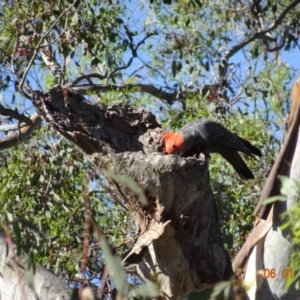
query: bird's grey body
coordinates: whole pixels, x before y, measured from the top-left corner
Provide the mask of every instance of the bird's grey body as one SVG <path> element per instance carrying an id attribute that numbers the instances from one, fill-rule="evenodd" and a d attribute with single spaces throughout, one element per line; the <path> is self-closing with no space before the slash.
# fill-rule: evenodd
<path id="1" fill-rule="evenodd" d="M 208 151 L 212 153 L 219 153 L 233 166 L 242 179 L 250 179 L 254 178 L 252 173 L 239 155 L 237 151 L 240 151 L 252 156 L 255 155 L 262 156 L 261 151 L 249 142 L 241 138 L 235 134 L 229 131 L 220 123 L 213 121 L 203 119 L 205 120 L 198 120 L 188 123 L 181 128 L 178 133 L 184 136 L 184 147 L 180 151 L 183 156 L 190 156 L 194 154 L 197 154 Z"/>

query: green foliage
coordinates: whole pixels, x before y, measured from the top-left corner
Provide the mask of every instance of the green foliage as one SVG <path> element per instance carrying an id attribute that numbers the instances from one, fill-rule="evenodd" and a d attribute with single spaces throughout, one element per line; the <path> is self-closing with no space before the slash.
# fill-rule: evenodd
<path id="1" fill-rule="evenodd" d="M 39 140 L 42 133 L 34 137 L 28 144 L 7 152 L 2 152 L 3 166 L 0 173 L 1 183 L 0 196 L 2 209 L 0 216 L 2 224 L 6 219 L 11 224 L 18 246 L 18 252 L 24 251 L 32 253 L 38 261 L 58 270 L 65 268 L 70 272 L 75 272 L 76 267 L 71 262 L 72 258 L 81 254 L 74 247 L 82 237 L 82 224 L 83 212 L 80 206 L 82 191 L 83 164 L 81 155 L 75 150 L 62 141 L 56 150 L 52 146 L 49 152 L 49 142 Z M 8 220 L 7 214 L 12 216 Z"/>
<path id="2" fill-rule="evenodd" d="M 153 298 L 158 296 L 162 293 L 159 290 L 158 285 L 154 283 L 149 281 L 138 287 L 138 288 L 136 291 L 136 295 L 139 295 L 143 297 L 149 298 Z"/>
<path id="3" fill-rule="evenodd" d="M 124 296 L 126 293 L 128 288 L 127 285 L 125 272 L 123 268 L 121 263 L 121 259 L 118 257 L 113 255 L 111 248 L 110 250 L 110 246 L 107 242 L 102 233 L 100 236 L 99 234 L 99 241 L 103 250 L 103 252 L 105 256 L 106 266 L 109 273 L 113 280 L 120 295 Z"/>
<path id="4" fill-rule="evenodd" d="M 0 202 L 2 209 L 0 213 L 1 224 L 8 224 L 11 233 L 16 242 L 18 254 L 29 253 L 29 257 L 27 266 L 28 272 L 34 272 L 35 266 L 35 261 L 50 268 L 58 274 L 63 274 L 64 278 L 72 281 L 79 270 L 79 263 L 82 257 L 82 245 L 84 229 L 84 207 L 82 197 L 84 185 L 84 177 L 87 169 L 92 171 L 91 167 L 77 150 L 63 139 L 58 139 L 47 127 L 40 131 L 36 132 L 34 137 L 26 143 L 16 148 L 1 153 L 1 162 L 0 180 L 2 184 L 0 190 Z M 91 193 L 92 213 L 93 217 L 109 237 L 109 241 L 114 245 L 120 244 L 132 231 L 132 225 L 129 221 L 127 213 L 120 207 L 114 205 L 98 184 L 102 182 L 95 178 L 93 185 L 96 189 Z M 101 256 L 100 246 L 96 244 L 89 251 L 88 269 L 92 272 L 98 270 Z M 126 243 L 120 250 L 128 249 Z M 123 231 L 118 230 L 122 227 Z"/>
<path id="5" fill-rule="evenodd" d="M 147 108 L 156 114 L 165 128 L 177 129 L 189 121 L 204 117 L 219 121 L 230 130 L 247 139 L 260 148 L 265 156 L 258 162 L 250 158 L 244 159 L 255 175 L 255 181 L 242 182 L 225 160 L 213 154 L 210 163 L 211 182 L 218 207 L 225 245 L 233 258 L 252 228 L 253 219 L 252 213 L 269 172 L 274 158 L 280 147 L 280 139 L 289 106 L 288 99 L 296 70 L 281 61 L 281 53 L 293 50 L 298 45 L 300 10 L 298 5 L 287 13 L 277 27 L 269 31 L 267 36 L 258 35 L 247 44 L 247 39 L 273 23 L 293 1 L 274 1 L 187 0 L 175 1 L 168 0 L 134 1 L 46 1 L 28 0 L 15 2 L 3 1 L 0 13 L 0 76 L 1 104 L 25 114 L 33 114 L 32 104 L 19 93 L 18 86 L 21 80 L 34 89 L 48 90 L 57 84 L 56 79 L 40 53 L 51 47 L 51 61 L 59 65 L 63 73 L 63 83 L 71 82 L 80 75 L 95 72 L 104 74 L 106 78 L 93 80 L 94 84 L 129 84 L 145 83 L 154 85 L 163 91 L 177 94 L 177 98 L 165 101 L 143 92 L 138 87 L 124 90 L 107 91 L 93 95 L 87 92 L 90 99 L 108 104 L 118 100 Z M 29 253 L 28 270 L 34 270 L 36 260 L 65 278 L 73 279 L 79 268 L 78 263 L 81 258 L 84 227 L 84 204 L 82 198 L 85 175 L 96 172 L 92 167 L 73 146 L 57 137 L 47 126 L 25 143 L 1 153 L 0 187 L 1 223 L 7 223 L 16 241 L 18 254 L 24 251 Z M 112 246 L 121 245 L 118 249 L 120 254 L 130 246 L 123 241 L 133 235 L 134 228 L 126 212 L 120 205 L 116 205 L 103 188 L 103 179 L 91 175 L 91 185 L 94 190 L 90 197 L 93 219 L 101 227 Z M 92 239 L 88 266 L 92 275 L 98 278 L 103 269 L 103 253 L 97 241 Z M 135 291 L 144 297 L 153 297 L 159 292 L 155 283 L 149 283 Z M 142 191 L 129 179 L 115 174 L 110 174 L 115 180 L 131 186 L 131 190 L 142 195 Z M 297 236 L 299 213 L 295 207 L 295 222 L 290 224 L 297 244 Z M 0 124 L 10 125 L 14 121 L 4 114 Z M 222 66 L 227 64 L 226 79 L 221 73 Z M 224 62 L 224 56 L 231 51 L 232 55 Z M 120 286 L 119 279 L 115 278 L 115 286 Z M 244 46 L 233 52 L 244 41 Z"/>
<path id="6" fill-rule="evenodd" d="M 247 157 L 243 154 L 243 158 L 255 175 L 255 179 L 247 181 L 241 180 L 232 167 L 222 158 L 216 155 L 212 155 L 211 164 L 210 168 L 213 191 L 218 204 L 218 208 L 225 245 L 229 252 L 233 258 L 245 241 L 248 233 L 252 230 L 254 218 L 252 214 L 259 198 L 264 183 L 261 179 L 268 175 L 264 166 L 269 166 L 270 162 L 267 157 L 263 157 L 260 161 Z M 252 119 L 248 116 L 242 116 L 237 113 L 235 116 L 231 116 L 230 120 L 224 122 L 224 125 L 233 132 L 237 133 L 238 135 L 251 141 L 265 153 L 268 149 L 265 149 L 265 141 L 270 139 L 268 132 L 264 130 L 265 126 L 261 121 Z"/>

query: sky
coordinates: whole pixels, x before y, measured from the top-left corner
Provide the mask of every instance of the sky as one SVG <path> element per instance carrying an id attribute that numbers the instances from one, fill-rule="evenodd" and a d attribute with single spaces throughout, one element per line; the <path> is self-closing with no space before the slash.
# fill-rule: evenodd
<path id="1" fill-rule="evenodd" d="M 298 75 L 295 76 L 295 81 L 300 74 L 300 49 L 296 49 L 289 52 L 284 52 L 281 54 L 282 58 L 282 61 L 289 64 L 292 67 L 296 69 L 298 69 Z"/>
<path id="2" fill-rule="evenodd" d="M 148 7 L 146 3 L 143 9 L 141 9 L 136 0 L 128 1 L 128 5 L 127 9 L 131 12 L 128 16 L 128 20 L 132 23 L 132 21 L 137 24 L 142 24 L 141 20 L 149 18 L 148 22 L 155 22 L 155 17 L 149 17 Z M 300 52 L 298 48 L 294 50 L 289 52 L 282 52 L 281 55 L 283 63 L 288 63 L 291 67 L 295 68 L 299 71 L 296 73 L 300 74 Z M 137 73 L 146 77 L 142 78 L 136 79 L 136 83 L 140 81 L 148 83 L 154 83 L 160 87 L 166 84 L 160 79 L 154 79 L 146 75 L 143 70 L 142 70 Z M 136 59 L 132 66 L 127 73 L 129 74 L 134 71 L 142 65 L 142 62 Z M 3 101 L 3 99 L 7 99 L 9 103 L 12 98 L 12 92 L 7 92 L 0 96 L 0 101 Z M 27 113 L 33 114 L 34 110 L 32 105 L 29 101 L 25 101 L 25 105 L 27 109 Z M 243 57 L 240 52 L 230 61 L 237 61 L 240 59 L 243 63 Z M 38 74 L 37 78 L 43 78 L 42 71 L 37 68 L 35 72 Z M 130 51 L 124 55 L 124 61 L 127 62 L 130 57 Z M 146 54 L 142 54 L 141 56 L 144 61 L 150 61 Z M 34 80 L 31 80 L 33 88 L 39 89 Z M 212 74 L 218 72 L 215 70 L 211 70 Z M 208 80 L 210 80 L 212 76 L 207 76 Z M 137 41 L 143 37 L 136 38 Z M 73 66 L 75 64 L 70 64 Z M 297 77 L 296 75 L 294 81 Z"/>

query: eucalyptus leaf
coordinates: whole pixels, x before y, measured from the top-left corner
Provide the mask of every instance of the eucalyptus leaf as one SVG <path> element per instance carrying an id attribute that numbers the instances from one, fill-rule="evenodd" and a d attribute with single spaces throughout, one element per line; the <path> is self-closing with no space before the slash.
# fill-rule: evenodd
<path id="1" fill-rule="evenodd" d="M 147 281 L 147 282 L 143 284 L 137 288 L 135 293 L 140 296 L 152 298 L 156 297 L 160 295 L 160 291 L 158 286 L 157 284 L 150 281 Z"/>

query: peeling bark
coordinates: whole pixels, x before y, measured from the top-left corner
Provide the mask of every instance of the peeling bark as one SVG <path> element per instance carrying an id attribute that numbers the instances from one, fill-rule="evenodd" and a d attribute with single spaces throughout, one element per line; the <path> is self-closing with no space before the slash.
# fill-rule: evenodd
<path id="1" fill-rule="evenodd" d="M 68 89 L 55 88 L 46 93 L 37 91 L 33 93 L 33 101 L 40 115 L 64 136 L 78 146 L 91 160 L 100 172 L 115 189 L 129 210 L 139 229 L 140 235 L 128 257 L 132 254 L 140 254 L 142 259 L 138 266 L 138 271 L 145 280 L 149 279 L 153 273 L 157 274 L 165 297 L 170 298 L 182 295 L 191 290 L 201 288 L 203 284 L 212 283 L 227 279 L 232 275 L 231 263 L 228 255 L 224 248 L 221 236 L 215 202 L 209 183 L 209 175 L 206 161 L 194 158 L 183 158 L 172 155 L 164 155 L 159 135 L 162 131 L 153 114 L 141 108 L 135 108 L 123 103 L 116 103 L 110 106 L 99 103 L 93 103 L 86 100 L 80 94 Z M 116 183 L 113 177 L 109 177 L 107 170 L 115 174 L 128 176 L 137 182 L 144 192 L 148 201 L 147 206 L 140 200 L 137 194 L 120 182 Z"/>
<path id="2" fill-rule="evenodd" d="M 300 299 L 300 292 L 296 289 L 294 284 L 289 286 L 289 290 L 285 288 L 286 283 L 286 279 L 281 272 L 286 269 L 288 270 L 290 265 L 290 258 L 293 248 L 290 230 L 280 228 L 285 222 L 281 216 L 292 208 L 297 202 L 299 198 L 292 195 L 287 196 L 287 201 L 277 201 L 263 206 L 263 202 L 269 198 L 275 196 L 280 195 L 280 190 L 281 184 L 278 175 L 286 176 L 297 181 L 299 180 L 300 170 L 299 157 L 300 159 L 300 135 L 299 131 L 300 117 L 300 92 L 299 77 L 295 84 L 292 95 L 293 103 L 291 113 L 289 119 L 289 129 L 284 143 L 276 159 L 261 195 L 260 200 L 254 212 L 255 216 L 261 210 L 256 226 L 239 252 L 233 264 L 234 272 L 239 268 L 245 268 L 245 273 L 244 282 L 248 295 L 250 299 L 283 299 L 287 300 L 292 299 Z M 274 275 L 266 278 L 263 275 L 265 270 L 273 270 Z M 244 266 L 248 260 L 248 266 Z"/>

